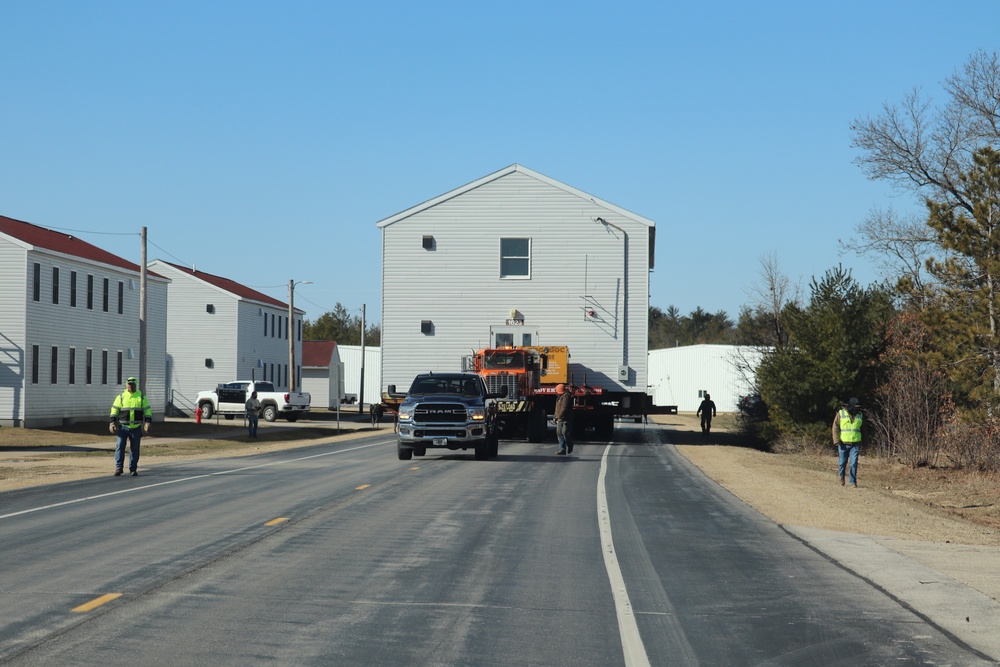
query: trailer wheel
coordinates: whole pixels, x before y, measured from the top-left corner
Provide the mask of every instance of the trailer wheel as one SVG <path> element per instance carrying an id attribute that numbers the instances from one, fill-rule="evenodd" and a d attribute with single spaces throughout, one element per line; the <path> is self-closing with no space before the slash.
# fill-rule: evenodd
<path id="1" fill-rule="evenodd" d="M 614 415 L 611 414 L 596 416 L 594 420 L 595 434 L 602 439 L 610 439 L 613 437 L 614 429 Z"/>
<path id="2" fill-rule="evenodd" d="M 263 407 L 262 415 L 267 422 L 272 422 L 276 421 L 277 417 L 277 409 L 275 405 L 270 405 L 270 404 Z"/>

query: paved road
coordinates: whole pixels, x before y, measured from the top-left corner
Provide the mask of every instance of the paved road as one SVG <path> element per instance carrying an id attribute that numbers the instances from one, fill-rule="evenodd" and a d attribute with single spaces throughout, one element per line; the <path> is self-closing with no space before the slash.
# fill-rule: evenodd
<path id="1" fill-rule="evenodd" d="M 888 592 L 851 572 L 747 507 L 701 474 L 671 447 L 659 427 L 622 426 L 614 443 L 579 443 L 573 457 L 553 457 L 554 446 L 504 442 L 499 459 L 479 462 L 463 452 L 398 462 L 389 434 L 259 456 L 161 465 L 142 477 L 104 478 L 0 494 L 0 662 L 37 665 L 215 664 L 564 665 L 970 665 L 995 663 Z"/>

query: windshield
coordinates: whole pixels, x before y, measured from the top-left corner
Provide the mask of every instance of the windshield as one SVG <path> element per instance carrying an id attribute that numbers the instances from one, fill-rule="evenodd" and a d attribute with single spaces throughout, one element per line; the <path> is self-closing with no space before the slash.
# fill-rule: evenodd
<path id="1" fill-rule="evenodd" d="M 512 351 L 498 350 L 484 353 L 484 370 L 519 370 L 524 368 L 524 353 L 520 351 Z"/>
<path id="2" fill-rule="evenodd" d="M 482 384 L 478 377 L 458 376 L 426 376 L 416 378 L 410 388 L 410 395 L 435 394 L 449 394 L 473 397 L 482 394 Z"/>

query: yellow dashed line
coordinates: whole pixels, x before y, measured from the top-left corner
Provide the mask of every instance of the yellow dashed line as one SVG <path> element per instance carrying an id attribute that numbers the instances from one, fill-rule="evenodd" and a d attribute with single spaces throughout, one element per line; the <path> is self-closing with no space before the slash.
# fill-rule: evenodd
<path id="1" fill-rule="evenodd" d="M 98 607 L 122 596 L 122 593 L 109 593 L 94 599 L 82 605 L 76 607 L 72 609 L 72 612 L 78 613 L 82 613 L 90 611 Z"/>
<path id="2" fill-rule="evenodd" d="M 417 470 L 421 469 L 417 466 L 416 466 L 409 468 L 409 470 Z"/>
<path id="3" fill-rule="evenodd" d="M 284 522 L 289 521 L 289 518 L 280 517 L 271 520 L 265 523 L 265 526 L 273 526 Z"/>
<path id="4" fill-rule="evenodd" d="M 364 484 L 366 485 L 357 486 L 355 490 L 363 490 L 368 488 L 371 486 L 368 484 Z"/>

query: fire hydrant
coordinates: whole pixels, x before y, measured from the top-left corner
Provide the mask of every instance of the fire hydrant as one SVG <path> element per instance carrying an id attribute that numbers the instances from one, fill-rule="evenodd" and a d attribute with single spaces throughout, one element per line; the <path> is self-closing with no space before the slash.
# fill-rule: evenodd
<path id="1" fill-rule="evenodd" d="M 200 424 L 202 420 L 202 412 L 200 407 L 196 408 L 195 419 L 196 424 Z"/>

